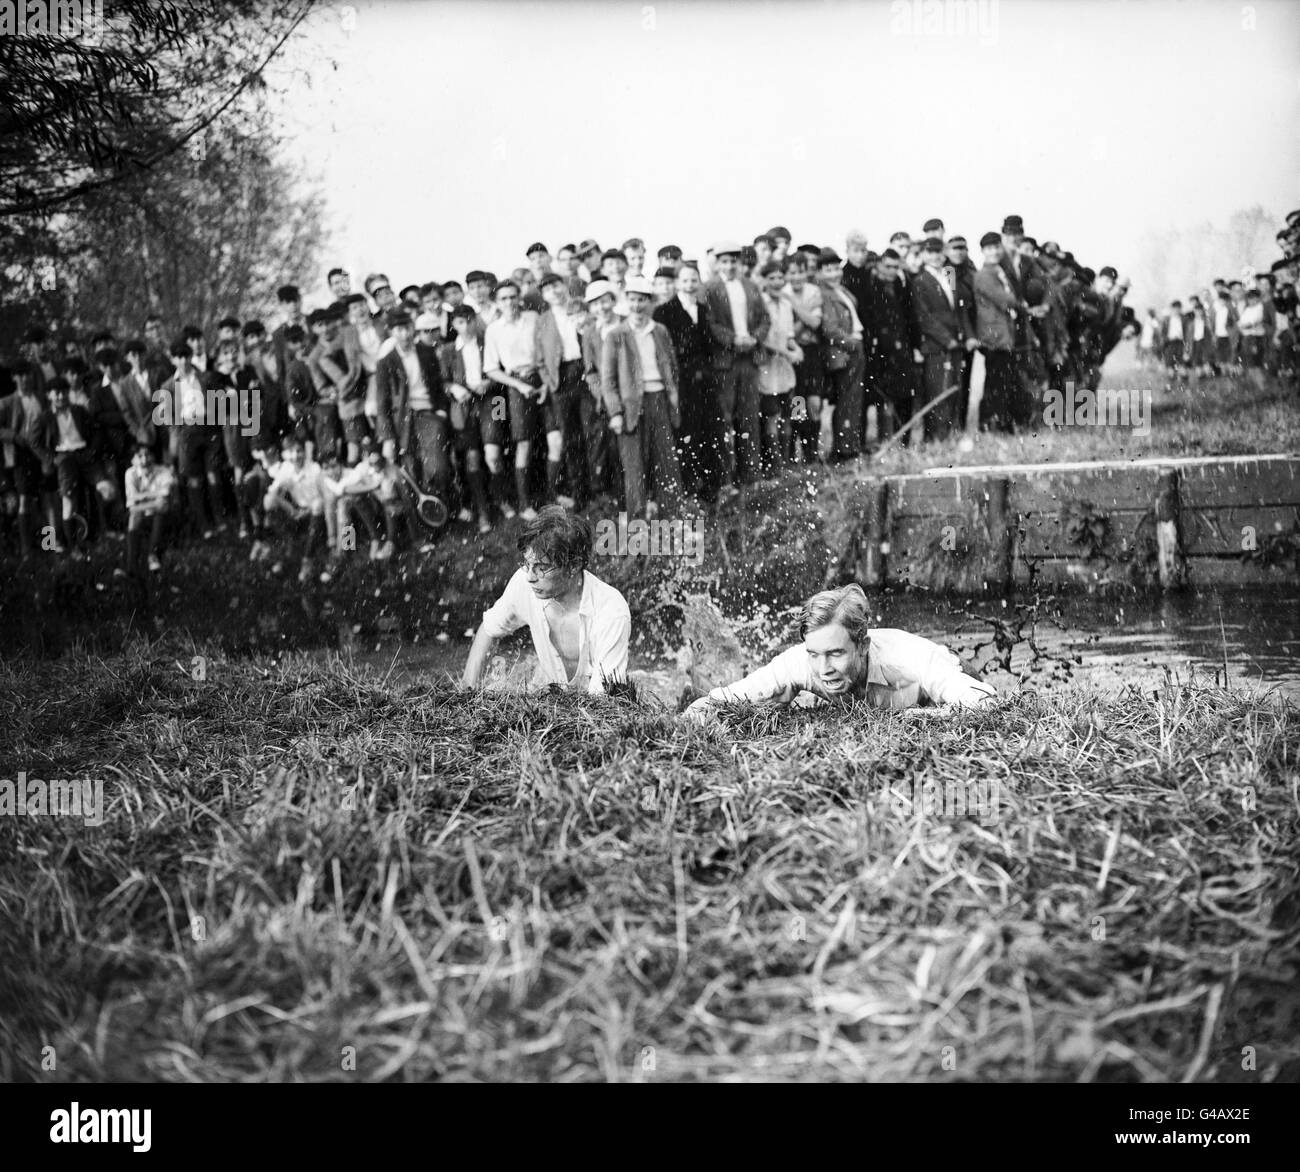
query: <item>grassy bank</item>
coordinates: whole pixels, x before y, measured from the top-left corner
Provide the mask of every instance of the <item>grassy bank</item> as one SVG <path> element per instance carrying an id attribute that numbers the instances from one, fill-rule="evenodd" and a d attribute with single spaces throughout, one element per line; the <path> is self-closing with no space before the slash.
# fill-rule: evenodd
<path id="1" fill-rule="evenodd" d="M 0 664 L 0 775 L 103 780 L 104 825 L 67 817 L 0 817 L 0 1077 L 26 1079 L 952 1079 L 1293 1079 L 1300 1075 L 1297 711 L 1274 702 L 1185 685 L 1102 703 L 1077 693 L 1021 698 L 953 718 L 876 712 L 735 714 L 722 741 L 628 701 L 555 695 L 484 700 L 443 687 L 398 689 L 379 674 L 335 664 L 210 661 L 205 680 L 130 650 L 123 657 Z M 944 797 L 974 783 L 998 798 L 974 816 L 908 805 L 927 781 Z"/>

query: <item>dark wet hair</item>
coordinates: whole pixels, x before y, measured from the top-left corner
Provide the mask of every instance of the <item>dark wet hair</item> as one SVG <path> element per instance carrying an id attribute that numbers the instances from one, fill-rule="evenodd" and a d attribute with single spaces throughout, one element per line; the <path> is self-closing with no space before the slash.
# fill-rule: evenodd
<path id="1" fill-rule="evenodd" d="M 517 547 L 521 553 L 531 548 L 537 556 L 554 564 L 561 573 L 568 574 L 585 569 L 590 558 L 594 537 L 592 526 L 585 517 L 567 510 L 562 505 L 550 505 L 540 510 L 534 519 L 526 523 L 517 540 Z"/>

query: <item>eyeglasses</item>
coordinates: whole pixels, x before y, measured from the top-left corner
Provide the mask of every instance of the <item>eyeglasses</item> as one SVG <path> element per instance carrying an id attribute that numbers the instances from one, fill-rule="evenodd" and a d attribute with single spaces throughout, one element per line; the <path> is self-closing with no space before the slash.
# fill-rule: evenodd
<path id="1" fill-rule="evenodd" d="M 535 560 L 531 561 L 526 558 L 521 560 L 520 565 L 527 576 L 545 577 L 555 571 L 557 567 L 552 563 Z"/>

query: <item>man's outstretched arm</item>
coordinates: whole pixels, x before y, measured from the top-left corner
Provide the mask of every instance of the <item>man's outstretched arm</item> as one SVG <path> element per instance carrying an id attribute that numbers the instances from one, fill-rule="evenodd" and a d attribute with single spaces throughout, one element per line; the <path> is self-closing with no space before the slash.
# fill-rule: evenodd
<path id="1" fill-rule="evenodd" d="M 497 642 L 497 636 L 493 634 L 486 623 L 482 623 L 476 631 L 461 680 L 461 685 L 467 687 L 477 687 L 481 679 L 485 663 L 487 662 Z"/>

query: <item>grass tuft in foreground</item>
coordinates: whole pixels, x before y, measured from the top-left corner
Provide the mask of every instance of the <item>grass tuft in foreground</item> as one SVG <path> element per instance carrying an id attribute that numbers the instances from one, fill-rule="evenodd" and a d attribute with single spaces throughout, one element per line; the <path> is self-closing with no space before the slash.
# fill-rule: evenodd
<path id="1" fill-rule="evenodd" d="M 340 663 L 212 663 L 203 682 L 138 650 L 117 658 L 0 665 L 0 776 L 104 780 L 104 825 L 69 817 L 0 817 L 0 1078 L 50 1080 L 872 1079 L 1262 1080 L 1300 1077 L 1300 885 L 1296 710 L 1274 699 L 1189 686 L 1105 698 L 1079 693 L 1014 699 L 965 715 L 736 711 L 723 741 L 627 700 L 469 695 L 442 683 L 406 688 Z"/>

